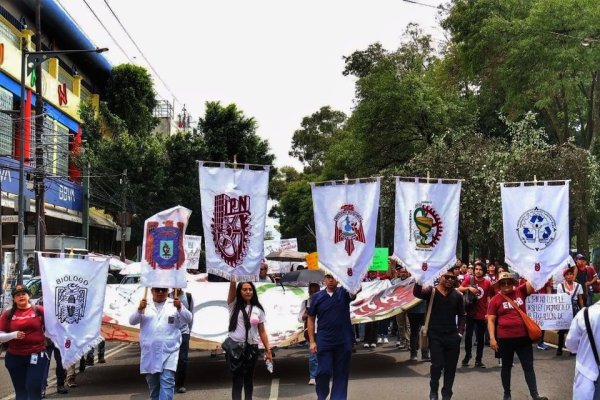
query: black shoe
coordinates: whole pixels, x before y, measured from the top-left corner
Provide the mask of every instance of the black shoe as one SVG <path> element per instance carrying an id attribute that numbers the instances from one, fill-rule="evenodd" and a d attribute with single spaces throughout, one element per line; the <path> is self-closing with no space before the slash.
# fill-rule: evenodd
<path id="1" fill-rule="evenodd" d="M 471 357 L 469 356 L 465 356 L 463 360 L 462 361 L 462 366 L 465 367 L 469 365 L 469 362 Z"/>
<path id="2" fill-rule="evenodd" d="M 438 400 L 438 394 L 436 393 L 430 393 L 429 398 L 429 400 Z"/>
<path id="3" fill-rule="evenodd" d="M 486 368 L 484 364 L 482 362 L 478 361 L 479 362 L 475 362 L 475 367 L 478 368 Z"/>
<path id="4" fill-rule="evenodd" d="M 562 356 L 563 352 L 562 349 L 557 349 L 556 354 L 556 356 Z"/>
<path id="5" fill-rule="evenodd" d="M 66 388 L 64 387 L 66 386 L 60 385 L 62 386 L 57 386 L 57 393 L 62 394 L 66 394 L 68 393 L 68 389 Z"/>
<path id="6" fill-rule="evenodd" d="M 99 356 L 97 363 L 98 361 L 98 364 L 102 364 L 106 363 L 105 359 L 104 357 L 100 358 Z"/>
<path id="7" fill-rule="evenodd" d="M 509 394 L 507 395 L 506 393 L 503 397 L 503 400 L 512 400 L 511 395 Z"/>
<path id="8" fill-rule="evenodd" d="M 45 399 L 46 397 L 46 389 L 42 389 L 41 396 L 42 399 Z"/>
<path id="9" fill-rule="evenodd" d="M 548 400 L 548 398 L 544 396 L 536 395 L 538 396 L 534 396 L 533 399 L 534 400 Z"/>

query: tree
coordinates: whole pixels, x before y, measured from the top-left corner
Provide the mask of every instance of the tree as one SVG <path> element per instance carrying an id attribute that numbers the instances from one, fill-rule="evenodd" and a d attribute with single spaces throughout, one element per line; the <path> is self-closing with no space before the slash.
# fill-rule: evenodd
<path id="1" fill-rule="evenodd" d="M 156 125 L 158 120 L 153 115 L 153 111 L 157 104 L 156 95 L 153 86 L 152 79 L 145 68 L 129 64 L 123 64 L 113 68 L 110 78 L 107 85 L 105 98 L 109 110 L 123 121 L 129 134 L 135 137 L 144 138 L 148 136 Z"/>
<path id="2" fill-rule="evenodd" d="M 303 163 L 305 172 L 319 172 L 323 167 L 326 152 L 339 134 L 346 119 L 344 112 L 332 110 L 330 106 L 324 106 L 318 111 L 309 116 L 304 117 L 301 124 L 302 128 L 294 132 L 291 150 L 288 155 L 298 158 L 299 161 Z"/>

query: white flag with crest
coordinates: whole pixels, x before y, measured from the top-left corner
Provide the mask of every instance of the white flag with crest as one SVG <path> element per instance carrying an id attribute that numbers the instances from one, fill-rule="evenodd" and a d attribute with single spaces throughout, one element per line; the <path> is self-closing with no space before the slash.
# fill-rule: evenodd
<path id="1" fill-rule="evenodd" d="M 185 288 L 187 284 L 185 265 L 185 257 L 184 238 L 191 211 L 183 206 L 178 206 L 159 212 L 146 220 L 144 226 L 144 232 L 142 252 L 140 285 L 144 287 L 173 288 Z"/>
<path id="2" fill-rule="evenodd" d="M 430 183 L 418 182 L 418 178 L 413 181 L 405 181 L 396 177 L 394 258 L 408 269 L 418 282 L 425 284 L 431 284 L 438 275 L 442 274 L 456 262 L 456 249 L 458 237 L 459 210 L 461 187 L 461 182 L 453 180 L 447 182 L 436 179 L 429 179 Z"/>
<path id="3" fill-rule="evenodd" d="M 207 167 L 200 161 L 199 177 L 207 272 L 234 281 L 258 281 L 259 267 L 264 255 L 264 234 L 267 210 L 269 167 L 264 165 L 260 170 L 251 170 L 248 165 L 240 165 L 240 168 L 226 168 L 224 162 L 218 167 Z"/>
<path id="4" fill-rule="evenodd" d="M 43 257 L 39 252 L 38 256 L 43 292 L 43 298 L 45 333 L 60 350 L 63 366 L 67 368 L 77 362 L 94 346 L 102 341 L 101 327 L 108 270 L 109 259 L 99 260 L 72 258 Z"/>
<path id="5" fill-rule="evenodd" d="M 366 273 L 374 254 L 380 191 L 380 181 L 378 177 L 375 182 L 360 182 L 318 186 L 312 183 L 312 193 L 316 233 L 317 248 L 319 256 L 319 262 L 325 270 L 329 272 L 351 293 L 356 293 L 360 288 L 362 279 Z"/>
<path id="6" fill-rule="evenodd" d="M 512 269 L 524 277 L 537 289 L 542 288 L 556 270 L 574 264 L 569 252 L 569 181 L 559 182 L 540 182 L 534 186 L 525 186 L 524 182 L 516 186 L 501 185 L 505 260 Z"/>

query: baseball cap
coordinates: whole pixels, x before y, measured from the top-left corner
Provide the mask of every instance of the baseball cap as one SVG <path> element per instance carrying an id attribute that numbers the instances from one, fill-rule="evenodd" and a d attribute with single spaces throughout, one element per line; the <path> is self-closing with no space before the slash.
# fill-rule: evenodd
<path id="1" fill-rule="evenodd" d="M 25 285 L 19 284 L 13 288 L 12 293 L 11 293 L 13 297 L 17 294 L 22 293 L 26 293 L 31 296 L 31 292 Z"/>
<path id="2" fill-rule="evenodd" d="M 576 255 L 575 259 L 576 261 L 581 259 L 586 260 L 586 257 L 582 254 L 580 253 Z"/>

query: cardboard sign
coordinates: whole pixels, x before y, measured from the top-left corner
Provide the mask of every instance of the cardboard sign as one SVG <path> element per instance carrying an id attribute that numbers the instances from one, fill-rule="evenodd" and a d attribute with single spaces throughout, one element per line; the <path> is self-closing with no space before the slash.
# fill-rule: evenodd
<path id="1" fill-rule="evenodd" d="M 533 294 L 526 298 L 526 306 L 527 314 L 538 323 L 543 330 L 560 330 L 569 329 L 573 316 L 571 298 L 569 294 L 563 293 L 559 294 Z"/>
<path id="2" fill-rule="evenodd" d="M 388 268 L 388 258 L 389 254 L 388 252 L 388 248 L 375 248 L 375 252 L 370 266 L 369 267 L 369 271 L 380 271 L 387 272 Z"/>

